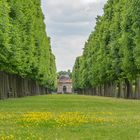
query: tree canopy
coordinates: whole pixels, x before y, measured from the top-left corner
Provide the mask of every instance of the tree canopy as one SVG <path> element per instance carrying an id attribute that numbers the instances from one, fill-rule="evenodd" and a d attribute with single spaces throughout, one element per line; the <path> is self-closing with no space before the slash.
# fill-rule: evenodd
<path id="1" fill-rule="evenodd" d="M 77 58 L 73 70 L 73 76 L 74 88 L 77 89 L 91 88 L 111 82 L 132 81 L 139 77 L 140 73 L 140 7 L 139 9 L 140 1 L 138 0 L 108 0 L 104 7 L 104 15 L 96 17 L 96 25 L 94 31 L 90 35 L 88 40 L 85 44 L 84 51 L 82 56 Z"/>
<path id="2" fill-rule="evenodd" d="M 40 84 L 52 89 L 56 86 L 56 80 L 57 76 L 56 71 L 55 58 L 53 54 L 52 53 L 50 42 L 50 38 L 47 36 L 46 32 L 46 28 L 44 22 L 44 17 L 41 8 L 41 4 L 40 0 L 0 0 L 0 69 L 1 71 L 5 71 L 9 73 L 20 75 L 20 76 L 29 78 L 34 80 L 39 81 Z"/>
<path id="3" fill-rule="evenodd" d="M 72 74 L 71 70 L 66 70 L 68 71 L 59 71 L 57 74 L 57 79 L 61 78 L 59 77 L 63 75 L 67 75 L 71 78 L 72 78 Z"/>

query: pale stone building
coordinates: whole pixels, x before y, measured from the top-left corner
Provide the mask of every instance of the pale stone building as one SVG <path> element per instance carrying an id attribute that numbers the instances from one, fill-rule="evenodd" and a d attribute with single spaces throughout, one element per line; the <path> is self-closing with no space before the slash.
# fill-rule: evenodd
<path id="1" fill-rule="evenodd" d="M 69 76 L 70 75 L 64 75 L 60 76 L 60 77 L 58 81 L 58 88 L 57 92 L 61 94 L 68 93 L 72 93 L 72 81 Z"/>

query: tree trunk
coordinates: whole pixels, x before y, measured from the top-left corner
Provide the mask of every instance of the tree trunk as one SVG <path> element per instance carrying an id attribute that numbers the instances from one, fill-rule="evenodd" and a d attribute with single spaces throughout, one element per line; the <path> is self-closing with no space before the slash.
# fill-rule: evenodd
<path id="1" fill-rule="evenodd" d="M 136 82 L 136 89 L 135 87 L 136 93 L 136 99 L 140 99 L 140 79 L 137 79 Z"/>
<path id="2" fill-rule="evenodd" d="M 128 99 L 132 98 L 133 90 L 132 89 L 132 85 L 127 78 L 126 80 L 125 78 L 126 90 L 126 94 L 125 95 L 127 96 L 124 96 Z"/>

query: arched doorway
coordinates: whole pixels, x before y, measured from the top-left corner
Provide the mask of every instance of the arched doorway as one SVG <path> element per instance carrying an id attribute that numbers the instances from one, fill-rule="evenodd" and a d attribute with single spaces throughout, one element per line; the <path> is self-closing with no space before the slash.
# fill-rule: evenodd
<path id="1" fill-rule="evenodd" d="M 67 93 L 67 87 L 65 86 L 63 86 L 63 93 Z"/>

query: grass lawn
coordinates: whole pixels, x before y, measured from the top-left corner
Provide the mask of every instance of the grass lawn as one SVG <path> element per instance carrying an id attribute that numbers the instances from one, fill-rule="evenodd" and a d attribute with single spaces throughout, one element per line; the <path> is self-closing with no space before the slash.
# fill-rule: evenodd
<path id="1" fill-rule="evenodd" d="M 48 95 L 46 96 L 42 96 L 28 97 L 17 99 L 12 99 L 0 101 L 0 140 L 140 140 L 140 101 L 134 100 L 127 100 L 111 98 L 95 97 L 89 96 L 67 95 Z"/>

